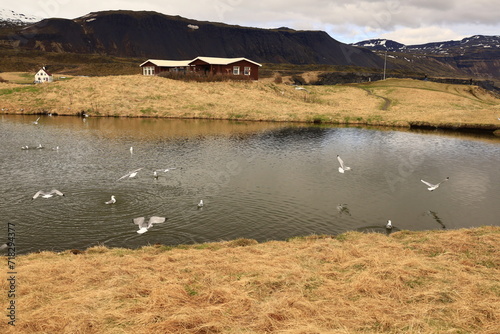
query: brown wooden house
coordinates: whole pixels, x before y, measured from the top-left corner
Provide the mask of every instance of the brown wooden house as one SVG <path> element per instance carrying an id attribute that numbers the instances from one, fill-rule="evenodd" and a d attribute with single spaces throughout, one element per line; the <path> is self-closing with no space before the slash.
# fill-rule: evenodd
<path id="1" fill-rule="evenodd" d="M 208 74 L 218 74 L 229 75 L 248 76 L 253 80 L 258 80 L 259 76 L 259 69 L 262 65 L 260 64 L 245 58 L 228 58 L 206 57 L 197 57 L 189 63 L 191 71 L 202 72 Z"/>
<path id="2" fill-rule="evenodd" d="M 144 62 L 140 65 L 143 75 L 157 75 L 163 72 L 184 72 L 191 71 L 202 74 L 219 74 L 233 76 L 248 76 L 249 79 L 254 80 L 258 80 L 259 74 L 259 68 L 263 65 L 242 57 L 238 58 L 199 57 L 192 60 L 160 60 L 150 59 Z"/>

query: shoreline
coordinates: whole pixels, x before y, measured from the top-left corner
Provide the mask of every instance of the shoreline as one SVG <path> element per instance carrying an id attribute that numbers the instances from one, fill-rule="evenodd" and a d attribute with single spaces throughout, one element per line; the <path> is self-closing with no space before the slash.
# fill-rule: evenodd
<path id="1" fill-rule="evenodd" d="M 459 131 L 500 131 L 500 99 L 485 90 L 475 86 L 452 85 L 406 79 L 389 79 L 371 83 L 327 86 L 308 86 L 306 90 L 297 90 L 295 86 L 270 82 L 225 82 L 203 83 L 178 81 L 164 78 L 136 76 L 95 77 L 78 77 L 70 80 L 30 86 L 0 83 L 0 114 L 41 115 L 51 113 L 55 115 L 81 115 L 85 113 L 92 117 L 127 117 L 158 118 L 280 122 L 358 126 L 383 126 L 407 128 L 449 129 Z"/>
<path id="2" fill-rule="evenodd" d="M 317 125 L 329 125 L 336 126 L 357 127 L 359 126 L 366 127 L 397 128 L 452 131 L 470 133 L 490 133 L 500 137 L 500 124 L 482 124 L 478 123 L 467 124 L 433 123 L 416 121 L 412 122 L 399 122 L 394 124 L 385 122 L 356 122 L 358 121 L 343 122 L 315 120 L 309 121 L 276 120 L 270 119 L 251 119 L 229 118 L 197 117 L 160 116 L 144 116 L 138 115 L 134 116 L 130 115 L 117 116 L 105 115 L 94 115 L 89 117 L 116 118 L 132 118 L 155 119 L 192 120 L 226 121 L 245 122 L 272 122 L 296 124 Z M 0 112 L 0 115 L 15 115 L 24 116 L 29 115 L 46 116 L 50 113 L 43 111 L 39 112 L 21 113 Z M 57 116 L 82 117 L 84 111 L 74 114 L 66 114 L 52 113 L 52 116 Z"/>

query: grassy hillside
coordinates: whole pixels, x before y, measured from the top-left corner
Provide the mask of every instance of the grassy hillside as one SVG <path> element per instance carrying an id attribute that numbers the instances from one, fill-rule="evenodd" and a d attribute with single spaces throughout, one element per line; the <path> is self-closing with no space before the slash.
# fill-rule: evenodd
<path id="1" fill-rule="evenodd" d="M 408 79 L 392 79 L 362 84 L 323 86 L 308 86 L 306 90 L 297 90 L 294 86 L 274 83 L 271 79 L 254 82 L 223 82 L 207 83 L 185 82 L 162 78 L 137 75 L 125 76 L 93 77 L 75 77 L 69 80 L 37 85 L 20 85 L 9 83 L 0 83 L 0 108 L 9 113 L 52 113 L 73 115 L 83 111 L 93 116 L 131 116 L 197 118 L 315 122 L 408 126 L 413 123 L 459 127 L 470 126 L 497 128 L 499 124 L 497 117 L 500 113 L 500 100 L 484 90 L 474 86 L 441 84 Z"/>
<path id="2" fill-rule="evenodd" d="M 5 333 L 269 333 L 461 333 L 492 334 L 500 332 L 500 227 L 483 227 L 450 231 L 397 232 L 390 235 L 350 232 L 336 236 L 315 236 L 292 239 L 288 241 L 260 243 L 246 239 L 171 248 L 163 245 L 148 246 L 135 250 L 94 247 L 83 252 L 69 251 L 61 253 L 44 252 L 17 257 L 17 317 L 15 329 L 8 325 L 6 316 L 0 323 L 0 332 Z M 1 279 L 1 291 L 9 291 L 8 280 Z M 1 295 L 2 305 L 7 305 L 7 292 Z"/>

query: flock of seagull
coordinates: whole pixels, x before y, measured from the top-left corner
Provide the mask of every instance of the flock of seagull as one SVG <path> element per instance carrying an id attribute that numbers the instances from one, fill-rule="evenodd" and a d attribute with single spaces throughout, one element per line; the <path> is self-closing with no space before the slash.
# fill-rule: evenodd
<path id="1" fill-rule="evenodd" d="M 134 225 L 138 225 L 139 229 L 137 232 L 138 234 L 142 234 L 146 232 L 155 224 L 162 223 L 166 221 L 166 217 L 151 216 L 147 223 L 144 217 L 133 218 Z M 40 190 L 33 195 L 32 200 L 34 200 L 40 197 L 43 198 L 51 198 L 55 196 L 65 196 L 64 193 L 57 189 L 53 189 L 49 191 Z M 124 175 L 117 180 L 118 181 L 129 178 L 133 178 L 137 176 L 138 172 L 144 168 L 139 168 Z M 153 177 L 157 180 L 159 176 L 158 172 L 169 172 L 178 168 L 172 167 L 170 168 L 158 169 L 153 171 Z M 104 202 L 104 204 L 109 205 L 115 204 L 117 201 L 115 195 L 111 195 L 111 197 L 109 201 Z M 196 206 L 200 209 L 205 205 L 202 199 Z M 28 146 L 23 146 L 22 149 L 29 149 Z M 133 153 L 133 147 L 131 147 L 129 152 Z M 38 118 L 33 124 L 38 124 Z M 41 144 L 37 148 L 44 148 Z"/>
<path id="2" fill-rule="evenodd" d="M 146 232 L 155 224 L 162 223 L 166 221 L 166 217 L 151 216 L 148 222 L 145 221 L 145 217 L 139 217 L 133 219 L 134 224 L 138 225 L 139 229 L 137 232 L 138 234 L 142 234 Z M 50 191 L 39 190 L 32 198 L 33 200 L 39 197 L 46 198 L 50 198 L 55 195 L 62 196 L 65 194 L 55 188 Z M 128 178 L 133 178 L 137 176 L 138 172 L 144 168 L 139 168 L 124 175 L 117 180 L 118 181 Z M 168 168 L 164 169 L 155 170 L 153 174 L 156 179 L 158 178 L 158 172 L 167 172 L 171 170 L 175 170 L 177 168 Z M 111 195 L 110 201 L 103 202 L 107 205 L 115 204 L 117 201 L 115 195 Z M 204 204 L 203 200 L 201 200 L 197 205 L 198 208 L 202 208 Z"/>
<path id="3" fill-rule="evenodd" d="M 449 180 L 449 177 L 446 177 L 444 180 L 436 184 L 433 184 L 422 179 L 420 181 L 425 184 L 428 188 L 426 188 L 430 191 L 433 191 L 437 189 L 442 183 Z M 344 162 L 339 155 L 337 155 L 337 159 L 340 165 L 338 168 L 338 171 L 343 174 L 346 171 L 350 171 L 352 167 L 345 166 Z M 347 206 L 347 204 L 338 204 L 337 209 L 340 214 L 341 214 L 345 213 L 350 215 L 349 210 Z M 387 220 L 385 227 L 388 231 L 392 230 L 393 226 L 391 220 Z M 440 224 L 442 225 L 441 221 Z"/>
<path id="4" fill-rule="evenodd" d="M 138 234 L 142 234 L 148 231 L 153 225 L 165 222 L 166 218 L 164 217 L 152 216 L 147 223 L 144 217 L 133 218 L 134 224 L 139 226 Z M 55 195 L 64 196 L 62 192 L 56 189 L 52 189 L 51 191 L 46 191 L 40 190 L 31 198 L 33 200 L 39 197 L 46 198 L 50 198 Z M 351 167 L 347 166 L 339 155 L 336 156 L 339 163 L 338 171 L 343 174 L 347 171 L 352 171 Z M 444 182 L 449 180 L 449 176 L 446 179 L 436 184 L 431 183 L 421 179 L 421 182 L 427 186 L 429 191 L 434 191 Z M 120 177 L 117 181 L 129 178 L 134 178 L 144 168 L 139 168 Z M 337 209 L 339 213 L 351 215 L 350 214 L 347 204 L 338 204 Z M 159 176 L 158 172 L 163 172 L 165 173 L 177 169 L 174 167 L 171 168 L 159 169 L 153 171 L 153 177 L 157 180 Z M 111 194 L 111 199 L 103 204 L 110 205 L 114 204 L 118 201 L 115 196 Z M 391 220 L 387 220 L 385 227 L 389 232 L 393 227 Z M 203 208 L 204 204 L 203 200 L 201 200 L 197 205 L 198 209 Z M 40 118 L 39 116 L 32 124 L 38 125 Z M 44 147 L 40 143 L 35 149 L 43 149 Z M 23 150 L 31 149 L 31 147 L 23 146 Z M 133 154 L 133 147 L 130 147 L 130 153 Z M 58 146 L 52 150 L 59 150 Z"/>

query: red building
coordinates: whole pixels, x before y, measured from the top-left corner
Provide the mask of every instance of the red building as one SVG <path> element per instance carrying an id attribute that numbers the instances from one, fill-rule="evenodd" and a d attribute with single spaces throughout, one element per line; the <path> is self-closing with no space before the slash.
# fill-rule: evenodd
<path id="1" fill-rule="evenodd" d="M 258 75 L 259 69 L 262 65 L 260 64 L 245 58 L 227 58 L 205 57 L 197 57 L 189 63 L 192 71 L 201 72 L 214 74 L 235 75 L 249 76 L 252 80 L 258 80 Z"/>
<path id="2" fill-rule="evenodd" d="M 140 65 L 144 75 L 156 75 L 162 72 L 168 71 L 175 72 L 181 72 L 192 71 L 197 73 L 210 74 L 216 74 L 240 76 L 247 76 L 253 80 L 258 80 L 259 74 L 259 69 L 262 65 L 251 60 L 242 57 L 238 58 L 199 57 L 192 60 L 157 60 L 151 59 L 146 61 Z"/>

